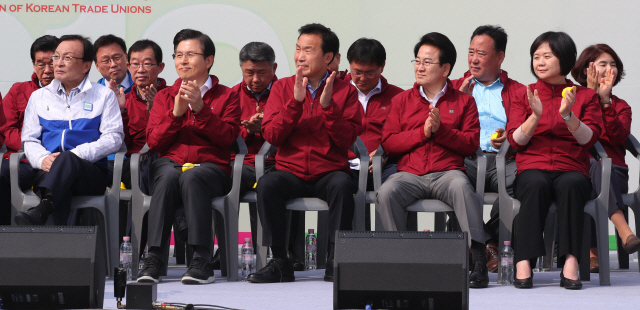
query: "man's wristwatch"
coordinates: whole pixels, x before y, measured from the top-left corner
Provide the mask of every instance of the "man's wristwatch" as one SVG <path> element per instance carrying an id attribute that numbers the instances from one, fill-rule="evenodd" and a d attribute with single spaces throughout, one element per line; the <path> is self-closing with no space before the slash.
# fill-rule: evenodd
<path id="1" fill-rule="evenodd" d="M 571 110 L 570 113 L 565 117 L 563 117 L 563 119 L 565 122 L 570 120 L 570 119 L 573 114 L 573 113 Z"/>

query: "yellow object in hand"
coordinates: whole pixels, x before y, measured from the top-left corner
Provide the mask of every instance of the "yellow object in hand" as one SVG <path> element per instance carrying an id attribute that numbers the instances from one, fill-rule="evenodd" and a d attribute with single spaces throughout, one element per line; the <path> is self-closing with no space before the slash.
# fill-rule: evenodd
<path id="1" fill-rule="evenodd" d="M 185 163 L 182 168 L 182 172 L 184 172 L 189 169 L 191 169 L 196 166 L 192 163 Z"/>
<path id="2" fill-rule="evenodd" d="M 121 181 L 120 188 L 120 189 L 125 190 L 126 190 L 125 184 L 122 182 Z"/>
<path id="3" fill-rule="evenodd" d="M 491 135 L 490 139 L 497 139 L 501 137 L 501 133 L 499 132 L 495 132 Z"/>
<path id="4" fill-rule="evenodd" d="M 574 92 L 574 94 L 577 90 L 576 86 L 571 86 L 573 87 L 567 87 L 563 89 L 562 93 L 562 97 L 565 98 L 566 98 L 566 92 Z"/>

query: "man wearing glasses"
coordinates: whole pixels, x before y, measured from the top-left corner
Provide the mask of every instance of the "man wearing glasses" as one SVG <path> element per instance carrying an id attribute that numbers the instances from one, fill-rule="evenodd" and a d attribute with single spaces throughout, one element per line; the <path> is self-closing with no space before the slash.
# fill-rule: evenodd
<path id="1" fill-rule="evenodd" d="M 369 173 L 368 187 L 373 190 L 371 159 L 379 146 L 382 138 L 382 127 L 391 108 L 391 99 L 404 90 L 389 83 L 382 75 L 386 60 L 386 52 L 384 46 L 378 41 L 374 39 L 360 38 L 353 43 L 348 50 L 347 56 L 350 66 L 351 73 L 347 75 L 346 80 L 356 87 L 358 91 L 358 98 L 364 112 L 363 132 L 360 137 L 366 146 L 371 158 L 368 163 L 360 163 L 353 153 L 350 153 L 350 167 L 356 180 L 360 171 Z M 383 165 L 382 178 L 382 183 L 392 174 L 396 172 L 396 162 L 388 162 Z"/>
<path id="2" fill-rule="evenodd" d="M 4 111 L 2 118 L 6 118 L 6 125 L 4 128 L 4 134 L 7 151 L 4 155 L 2 162 L 0 182 L 0 225 L 11 225 L 11 202 L 9 160 L 10 154 L 16 152 L 21 149 L 22 145 L 21 136 L 24 113 L 29 99 L 32 93 L 38 89 L 49 85 L 54 78 L 54 67 L 51 57 L 54 53 L 59 41 L 57 37 L 49 35 L 45 35 L 35 40 L 31 46 L 30 53 L 34 70 L 30 81 L 15 83 L 2 101 L 2 108 Z M 34 171 L 27 161 L 21 161 L 19 168 L 19 183 L 22 190 L 26 190 L 32 186 L 34 175 Z"/>
<path id="3" fill-rule="evenodd" d="M 88 80 L 94 54 L 92 44 L 87 38 L 77 35 L 66 35 L 62 37 L 52 57 L 54 68 L 54 80 L 48 85 L 36 91 L 31 95 L 26 109 L 21 137 L 27 159 L 36 172 L 33 191 L 41 197 L 40 205 L 15 215 L 15 221 L 20 225 L 43 225 L 53 212 L 55 225 L 66 224 L 68 217 L 71 197 L 75 195 L 99 195 L 104 193 L 108 184 L 108 173 L 106 156 L 115 152 L 120 148 L 124 136 L 121 118 L 116 97 L 111 90 Z"/>
<path id="4" fill-rule="evenodd" d="M 382 185 L 377 194 L 382 224 L 386 231 L 403 231 L 407 229 L 407 216 L 406 207 L 417 199 L 438 199 L 452 207 L 462 230 L 469 233 L 472 253 L 473 269 L 469 279 L 471 288 L 487 287 L 489 281 L 486 264 L 481 202 L 465 173 L 464 158 L 473 155 L 479 146 L 479 135 L 480 129 L 477 109 L 473 97 L 455 89 L 448 78 L 456 60 L 456 49 L 448 38 L 440 33 L 432 32 L 423 36 L 415 46 L 413 65 L 416 81 L 413 88 L 393 97 L 391 110 L 383 127 L 382 146 L 389 156 L 398 158 L 398 173 L 393 175 Z"/>
<path id="5" fill-rule="evenodd" d="M 123 89 L 124 94 L 128 94 L 131 90 L 133 83 L 132 77 L 127 69 L 127 62 L 126 45 L 124 40 L 112 34 L 100 36 L 94 43 L 95 55 L 94 59 L 96 68 L 103 77 L 97 82 L 101 85 L 114 87 L 119 90 Z M 122 105 L 120 108 L 125 109 Z"/>
<path id="6" fill-rule="evenodd" d="M 210 37 L 197 30 L 185 29 L 177 33 L 173 40 L 174 50 L 174 65 L 179 77 L 172 86 L 166 88 L 156 94 L 150 113 L 147 129 L 147 142 L 150 148 L 159 153 L 159 158 L 150 165 L 154 180 L 152 197 L 148 217 L 148 236 L 149 254 L 145 261 L 145 269 L 139 274 L 138 282 L 159 282 L 165 259 L 164 252 L 169 246 L 169 238 L 176 209 L 183 207 L 189 231 L 188 243 L 195 250 L 188 271 L 182 277 L 182 284 L 202 284 L 215 282 L 211 258 L 212 232 L 212 199 L 226 194 L 230 188 L 230 167 L 231 146 L 239 135 L 241 110 L 237 94 L 227 87 L 219 84 L 217 76 L 208 74 L 214 62 L 215 46 Z"/>
<path id="7" fill-rule="evenodd" d="M 511 99 L 519 89 L 525 87 L 520 83 L 509 78 L 506 71 L 501 70 L 501 65 L 505 57 L 507 34 L 500 26 L 485 25 L 477 28 L 472 35 L 468 55 L 468 61 L 469 69 L 462 78 L 452 81 L 453 87 L 461 91 L 474 96 L 478 109 L 481 128 L 480 135 L 480 145 L 484 152 L 487 159 L 487 169 L 485 179 L 485 192 L 498 192 L 498 183 L 496 165 L 496 156 L 502 144 L 506 139 L 505 129 L 510 108 Z M 484 227 L 485 232 L 488 237 L 486 241 L 486 254 L 488 261 L 487 266 L 490 272 L 497 272 L 499 265 L 499 255 L 497 242 L 499 237 L 499 206 L 497 198 L 491 210 L 491 217 Z M 506 161 L 506 183 L 509 194 L 513 196 L 513 183 L 516 173 L 515 157 Z M 476 185 L 477 173 L 476 160 L 471 158 L 465 158 L 466 172 L 472 184 Z"/>

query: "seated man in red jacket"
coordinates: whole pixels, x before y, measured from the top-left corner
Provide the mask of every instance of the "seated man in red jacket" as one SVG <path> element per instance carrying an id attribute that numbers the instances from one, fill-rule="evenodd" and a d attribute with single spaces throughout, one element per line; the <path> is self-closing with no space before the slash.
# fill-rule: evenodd
<path id="1" fill-rule="evenodd" d="M 30 51 L 34 72 L 31 77 L 31 80 L 14 84 L 6 95 L 2 103 L 3 114 L 1 117 L 6 120 L 6 124 L 4 128 L 4 134 L 7 150 L 3 157 L 1 170 L 0 185 L 0 225 L 11 225 L 11 196 L 9 162 L 9 158 L 12 153 L 16 152 L 22 148 L 21 135 L 24 116 L 26 107 L 31 94 L 39 88 L 49 85 L 54 78 L 54 72 L 53 61 L 51 57 L 54 53 L 59 41 L 57 37 L 49 35 L 45 35 L 35 40 L 31 46 Z M 19 170 L 19 182 L 21 189 L 25 190 L 31 188 L 33 184 L 35 176 L 34 168 L 25 160 L 20 163 Z"/>
<path id="2" fill-rule="evenodd" d="M 248 276 L 248 281 L 257 283 L 290 282 L 295 280 L 292 264 L 287 257 L 286 240 L 286 200 L 297 197 L 317 197 L 326 201 L 329 207 L 329 220 L 330 252 L 324 279 L 328 281 L 333 281 L 333 246 L 335 230 L 351 230 L 354 207 L 353 195 L 356 190 L 351 180 L 347 158 L 348 149 L 355 141 L 361 131 L 362 115 L 355 88 L 342 80 L 336 79 L 336 72 L 328 72 L 327 67 L 334 59 L 339 47 L 339 41 L 334 32 L 320 24 L 309 24 L 300 28 L 294 57 L 297 68 L 296 75 L 278 80 L 273 86 L 265 111 L 262 127 L 262 133 L 265 140 L 278 147 L 276 159 L 276 170 L 262 177 L 257 184 L 258 210 L 264 232 L 263 245 L 270 246 L 274 257 L 263 269 Z"/>
<path id="3" fill-rule="evenodd" d="M 157 93 L 154 99 L 147 128 L 147 142 L 151 149 L 159 153 L 160 158 L 151 164 L 154 181 L 152 198 L 148 218 L 148 236 L 149 254 L 145 261 L 145 268 L 139 275 L 138 282 L 159 282 L 162 268 L 164 251 L 169 245 L 169 238 L 176 208 L 183 206 L 189 231 L 188 244 L 194 248 L 194 256 L 187 271 L 182 278 L 182 283 L 189 284 L 211 283 L 215 281 L 211 260 L 212 230 L 212 199 L 226 194 L 230 188 L 230 162 L 231 146 L 238 136 L 241 110 L 237 96 L 230 88 L 218 84 L 218 77 L 208 74 L 214 62 L 215 47 L 210 37 L 196 30 L 184 29 L 177 33 L 173 40 L 175 67 L 180 78 L 171 86 Z M 200 165 L 183 171 L 183 166 L 188 163 Z"/>
<path id="4" fill-rule="evenodd" d="M 413 88 L 398 95 L 392 100 L 392 107 L 383 129 L 382 145 L 389 156 L 398 158 L 398 172 L 387 179 L 377 193 L 381 221 L 386 231 L 403 231 L 407 229 L 407 214 L 406 207 L 418 199 L 439 199 L 453 208 L 461 228 L 469 233 L 473 260 L 473 270 L 470 276 L 470 287 L 487 287 L 489 279 L 486 264 L 482 215 L 482 204 L 465 173 L 464 158 L 473 155 L 479 146 L 479 135 L 480 129 L 477 109 L 473 97 L 455 89 L 448 77 L 456 61 L 456 50 L 451 41 L 443 34 L 432 32 L 423 36 L 415 46 L 413 63 L 416 81 Z"/>
<path id="5" fill-rule="evenodd" d="M 382 127 L 391 108 L 392 98 L 404 90 L 389 83 L 382 75 L 386 60 L 386 52 L 384 46 L 378 41 L 374 39 L 360 38 L 351 45 L 347 53 L 347 58 L 349 62 L 351 73 L 347 75 L 345 80 L 355 86 L 358 91 L 358 98 L 364 112 L 363 132 L 360 136 L 370 155 L 370 162 L 362 163 L 350 152 L 350 167 L 356 178 L 360 171 L 370 174 L 367 184 L 369 190 L 373 190 L 373 185 L 371 160 L 382 140 Z M 383 183 L 391 175 L 395 173 L 397 165 L 393 160 L 383 165 L 382 178 Z"/>

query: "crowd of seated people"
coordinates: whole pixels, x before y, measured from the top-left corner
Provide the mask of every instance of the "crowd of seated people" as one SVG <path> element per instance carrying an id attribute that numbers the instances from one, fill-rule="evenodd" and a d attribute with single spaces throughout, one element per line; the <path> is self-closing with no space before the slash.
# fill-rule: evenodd
<path id="1" fill-rule="evenodd" d="M 124 142 L 127 152 L 121 180 L 126 188 L 139 181 L 141 190 L 151 196 L 146 235 L 148 252 L 137 282 L 161 282 L 172 226 L 193 249 L 193 258 L 181 279 L 184 284 L 203 284 L 215 282 L 211 201 L 230 192 L 234 142 L 240 135 L 249 149 L 242 168 L 241 194 L 253 189 L 257 194 L 257 214 L 263 226 L 263 239 L 255 241 L 271 248 L 273 259 L 246 279 L 253 283 L 295 282 L 296 259 L 287 247 L 287 199 L 312 196 L 327 201 L 329 238 L 324 281 L 333 281 L 335 230 L 352 230 L 358 175 L 366 172 L 368 190 L 373 190 L 373 159 L 380 147 L 384 152 L 381 170 L 382 184 L 376 193 L 381 231 L 407 231 L 408 206 L 418 199 L 438 199 L 453 208 L 458 226 L 469 235 L 470 264 L 469 287 L 487 288 L 490 273 L 498 270 L 498 199 L 493 204 L 489 221 L 483 222 L 483 198 L 476 193 L 478 149 L 486 158 L 485 191 L 498 193 L 497 154 L 506 142 L 517 152 L 505 162 L 507 194 L 521 201 L 520 211 L 514 222 L 513 243 L 516 269 L 514 287 L 532 288 L 535 259 L 546 254 L 542 234 L 551 203 L 557 206 L 558 266 L 562 268 L 559 285 L 567 289 L 581 289 L 578 273 L 583 234 L 584 204 L 600 191 L 601 165 L 588 151 L 599 140 L 613 162 L 608 215 L 617 229 L 628 253 L 637 252 L 640 244 L 625 220 L 622 196 L 629 188 L 624 144 L 630 134 L 631 107 L 611 92 L 624 76 L 623 63 L 612 48 L 603 43 L 587 47 L 578 58 L 575 43 L 565 32 L 544 32 L 530 46 L 530 69 L 537 82 L 526 86 L 510 78 L 501 65 L 506 57 L 507 35 L 501 26 L 481 25 L 471 35 L 467 58 L 468 70 L 459 79 L 449 79 L 459 54 L 450 39 L 437 31 L 424 34 L 413 48 L 414 86 L 404 91 L 383 77 L 387 52 L 379 40 L 362 37 L 351 44 L 346 55 L 350 70 L 338 72 L 340 41 L 331 29 L 316 23 L 300 26 L 294 52 L 295 74 L 278 79 L 275 51 L 265 42 L 248 42 L 240 51 L 238 59 L 243 81 L 232 87 L 223 86 L 211 72 L 217 52 L 212 38 L 199 30 L 183 29 L 174 36 L 172 56 L 178 79 L 171 84 L 158 76 L 164 71 L 163 52 L 157 43 L 147 39 L 136 41 L 127 49 L 124 39 L 108 34 L 92 42 L 82 35 L 43 36 L 35 40 L 30 51 L 34 71 L 29 81 L 15 84 L 0 102 L 0 140 L 6 147 L 1 169 L 0 225 L 22 225 L 69 224 L 72 195 L 101 195 L 110 184 L 114 155 Z M 27 210 L 19 210 L 12 220 L 9 156 L 17 151 L 26 154 L 18 168 L 19 191 L 33 188 L 41 203 Z M 265 173 L 256 183 L 256 156 L 265 141 L 278 148 L 275 154 L 265 160 Z M 145 144 L 151 149 L 140 164 L 140 180 L 131 180 L 129 155 L 140 152 Z M 349 150 L 359 136 L 369 154 L 369 162 L 363 162 Z M 121 234 L 125 234 L 131 205 L 125 202 L 120 207 Z M 95 83 L 87 78 L 93 64 L 103 77 Z M 591 267 L 597 269 L 597 250 L 591 249 Z M 566 78 L 570 73 L 579 85 Z"/>

